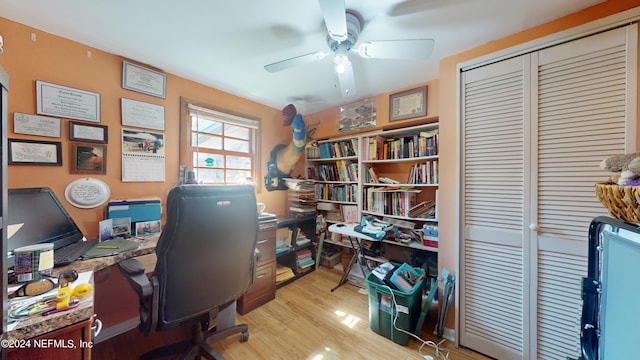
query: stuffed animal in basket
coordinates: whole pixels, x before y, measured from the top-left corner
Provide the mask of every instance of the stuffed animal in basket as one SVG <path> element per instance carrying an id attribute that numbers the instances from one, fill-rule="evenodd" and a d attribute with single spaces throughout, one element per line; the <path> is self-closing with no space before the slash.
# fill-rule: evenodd
<path id="1" fill-rule="evenodd" d="M 600 168 L 603 170 L 615 173 L 611 176 L 610 181 L 619 185 L 628 186 L 633 186 L 640 185 L 640 152 L 632 153 L 612 156 L 604 160 L 600 164 Z"/>

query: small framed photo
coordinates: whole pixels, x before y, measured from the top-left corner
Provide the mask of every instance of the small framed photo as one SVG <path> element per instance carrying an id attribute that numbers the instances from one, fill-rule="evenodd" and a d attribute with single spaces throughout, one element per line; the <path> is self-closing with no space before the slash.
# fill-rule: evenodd
<path id="1" fill-rule="evenodd" d="M 152 221 L 135 222 L 135 236 L 141 236 L 150 235 L 161 231 L 161 224 L 160 220 Z"/>
<path id="2" fill-rule="evenodd" d="M 427 105 L 427 86 L 421 87 L 401 92 L 390 95 L 390 104 L 389 108 L 390 110 L 389 121 L 395 121 L 426 116 L 427 112 L 426 103 Z"/>
<path id="3" fill-rule="evenodd" d="M 12 139 L 8 139 L 8 164 L 13 165 L 43 165 L 62 166 L 62 155 L 61 142 L 38 141 L 34 140 Z"/>
<path id="4" fill-rule="evenodd" d="M 112 218 L 112 232 L 113 237 L 123 237 L 127 238 L 131 236 L 131 217 L 123 217 L 121 218 Z"/>
<path id="5" fill-rule="evenodd" d="M 113 238 L 113 219 L 104 219 L 106 220 L 99 221 L 99 236 L 98 238 L 99 242 L 102 242 Z"/>
<path id="6" fill-rule="evenodd" d="M 73 121 L 69 121 L 69 137 L 70 141 L 81 141 L 86 142 L 101 143 L 105 144 L 108 143 L 108 127 L 104 125 L 89 124 Z"/>
<path id="7" fill-rule="evenodd" d="M 71 173 L 78 174 L 106 174 L 106 145 L 87 143 L 71 143 Z"/>

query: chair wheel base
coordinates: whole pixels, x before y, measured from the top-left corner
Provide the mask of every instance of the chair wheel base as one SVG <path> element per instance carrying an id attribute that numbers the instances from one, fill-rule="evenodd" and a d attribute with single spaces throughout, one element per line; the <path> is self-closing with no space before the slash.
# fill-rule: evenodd
<path id="1" fill-rule="evenodd" d="M 241 333 L 240 342 L 247 342 L 249 338 L 249 333 L 248 331 L 244 331 Z"/>

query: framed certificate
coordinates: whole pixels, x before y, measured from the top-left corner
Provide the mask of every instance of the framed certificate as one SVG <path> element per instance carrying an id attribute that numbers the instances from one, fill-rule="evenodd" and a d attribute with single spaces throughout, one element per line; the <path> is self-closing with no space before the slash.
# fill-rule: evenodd
<path id="1" fill-rule="evenodd" d="M 40 81 L 36 81 L 36 97 L 37 113 L 41 115 L 55 116 L 64 118 L 82 120 L 100 123 L 100 93 L 92 92 Z"/>
<path id="2" fill-rule="evenodd" d="M 390 95 L 390 112 L 389 121 L 394 121 L 426 116 L 427 112 L 426 104 L 427 98 L 427 86 L 417 88 L 397 93 Z"/>
<path id="3" fill-rule="evenodd" d="M 69 139 L 72 141 L 80 141 L 100 143 L 108 143 L 108 127 L 103 125 L 87 124 L 79 122 L 71 121 L 69 123 Z"/>
<path id="4" fill-rule="evenodd" d="M 126 61 L 123 61 L 123 69 L 122 88 L 162 98 L 164 99 L 166 95 L 166 75 L 160 72 L 149 69 Z"/>
<path id="5" fill-rule="evenodd" d="M 9 155 L 8 164 L 13 165 L 45 165 L 62 166 L 62 157 L 61 142 L 37 141 L 33 140 L 13 139 L 8 139 L 8 145 Z"/>

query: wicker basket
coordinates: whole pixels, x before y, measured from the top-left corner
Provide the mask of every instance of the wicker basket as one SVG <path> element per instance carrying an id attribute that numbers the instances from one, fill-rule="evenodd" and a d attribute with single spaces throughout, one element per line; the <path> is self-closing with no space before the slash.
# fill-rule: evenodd
<path id="1" fill-rule="evenodd" d="M 600 201 L 608 210 L 610 215 L 617 219 L 633 222 L 640 222 L 640 186 L 622 186 L 610 183 L 597 183 L 595 186 L 595 192 L 597 197 Z"/>

